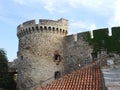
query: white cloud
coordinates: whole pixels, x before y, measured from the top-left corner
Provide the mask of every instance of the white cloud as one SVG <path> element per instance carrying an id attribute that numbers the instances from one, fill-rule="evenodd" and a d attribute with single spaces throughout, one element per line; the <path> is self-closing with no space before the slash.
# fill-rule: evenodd
<path id="1" fill-rule="evenodd" d="M 92 34 L 92 30 L 97 29 L 96 25 L 94 24 L 89 24 L 85 22 L 79 21 L 77 22 L 72 22 L 69 26 L 69 34 L 73 34 L 86 31 L 91 31 L 91 35 Z"/>
<path id="2" fill-rule="evenodd" d="M 66 13 L 67 11 L 66 7 L 64 6 L 68 0 L 60 1 L 62 0 L 41 0 L 44 8 L 50 12 L 51 13 L 55 12 L 62 13 Z"/>
<path id="3" fill-rule="evenodd" d="M 82 7 L 93 11 L 93 10 L 95 11 L 99 11 L 97 12 L 102 11 L 104 11 L 102 10 L 106 11 L 108 10 L 109 12 L 109 10 L 112 6 L 112 4 L 114 0 L 62 0 L 64 1 L 58 0 L 13 0 L 16 2 L 22 5 L 34 4 L 36 7 L 36 3 L 37 5 L 38 3 L 44 7 L 44 9 L 48 10 L 50 13 L 55 12 L 64 13 L 69 10 L 71 9 L 69 8 L 71 7 L 72 8 L 78 8 Z M 68 8 L 69 7 L 65 7 L 67 6 L 71 6 Z M 105 11 L 104 13 L 106 13 Z"/>
<path id="4" fill-rule="evenodd" d="M 92 11 L 98 11 L 96 12 L 103 11 L 107 11 L 111 10 L 112 6 L 112 4 L 114 0 L 110 0 L 112 1 L 108 0 L 104 1 L 106 0 L 63 0 L 65 1 L 57 0 L 38 0 L 36 1 L 41 1 L 44 5 L 45 9 L 46 9 L 51 12 L 52 11 L 59 11 L 59 9 L 63 8 L 61 9 L 65 8 L 68 9 L 70 8 L 66 8 L 66 7 L 62 5 L 68 5 L 72 8 L 78 8 L 82 7 L 86 9 L 88 9 Z M 107 12 L 102 12 L 105 13 Z"/>
<path id="5" fill-rule="evenodd" d="M 104 0 L 70 0 L 69 4 L 73 7 L 79 7 L 79 5 L 86 7 L 98 7 L 102 5 L 103 1 Z"/>
<path id="6" fill-rule="evenodd" d="M 95 24 L 90 24 L 90 25 L 89 29 L 92 30 L 98 29 L 97 28 Z"/>
<path id="7" fill-rule="evenodd" d="M 79 8 L 83 7 L 81 8 L 86 9 L 90 11 L 94 11 L 97 12 L 102 15 L 106 15 L 110 13 L 110 12 L 113 7 L 113 3 L 116 1 L 112 0 L 68 0 L 68 4 L 69 3 L 71 7 L 75 8 Z"/>
<path id="8" fill-rule="evenodd" d="M 108 23 L 109 23 L 110 26 L 115 26 L 120 25 L 120 0 L 118 0 L 114 3 L 114 7 L 113 12 L 114 10 L 113 14 Z"/>
<path id="9" fill-rule="evenodd" d="M 76 28 L 80 28 L 87 29 L 87 25 L 84 23 L 80 21 L 78 22 L 74 22 L 70 24 L 70 27 Z"/>
<path id="10" fill-rule="evenodd" d="M 37 4 L 38 6 L 38 4 L 43 6 L 42 7 L 48 11 L 48 12 L 53 13 L 53 12 L 64 13 L 68 11 L 64 8 L 66 7 L 61 6 L 65 4 L 66 0 L 65 1 L 57 0 L 14 0 L 15 2 L 21 5 L 30 5 L 28 4 L 32 5 L 30 4 L 34 5 L 32 7 L 34 6 L 35 8 Z"/>
<path id="11" fill-rule="evenodd" d="M 80 21 L 78 22 L 74 22 L 70 24 L 70 27 L 74 28 L 81 29 L 91 30 L 96 29 L 96 25 L 94 24 L 90 24 Z"/>
<path id="12" fill-rule="evenodd" d="M 55 5 L 53 4 L 55 4 L 55 0 L 41 0 L 44 5 L 44 8 L 50 12 L 52 12 L 56 11 Z"/>
<path id="13" fill-rule="evenodd" d="M 72 8 L 74 9 L 75 8 L 76 10 L 82 7 L 82 8 L 87 10 L 91 12 L 92 10 L 94 14 L 95 12 L 96 14 L 96 12 L 100 14 L 101 15 L 106 15 L 106 18 L 108 15 L 109 22 L 108 20 L 110 26 L 118 24 L 120 24 L 120 12 L 119 12 L 120 7 L 119 3 L 120 5 L 120 0 L 115 0 L 117 1 L 113 0 L 62 0 L 64 1 L 58 0 L 13 0 L 22 5 L 28 5 L 34 7 L 32 6 L 36 7 L 36 5 L 40 5 L 50 13 L 65 13 L 72 9 Z M 82 24 L 83 23 L 79 22 L 74 24 L 72 25 L 79 27 L 83 27 L 84 29 L 85 25 L 86 24 Z M 81 24 L 78 25 L 78 24 L 79 23 L 82 23 Z M 110 17 L 112 18 L 109 19 L 109 17 Z"/>

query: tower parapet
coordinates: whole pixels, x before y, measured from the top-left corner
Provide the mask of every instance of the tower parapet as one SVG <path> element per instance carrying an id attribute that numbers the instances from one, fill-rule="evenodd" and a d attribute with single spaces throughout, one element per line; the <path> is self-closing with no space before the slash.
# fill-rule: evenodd
<path id="1" fill-rule="evenodd" d="M 39 20 L 39 24 L 37 24 L 35 20 L 33 20 L 27 21 L 21 24 L 17 27 L 17 36 L 20 37 L 25 36 L 23 35 L 31 34 L 33 32 L 42 32 L 40 33 L 45 32 L 55 33 L 63 35 L 67 35 L 68 31 L 68 20 L 62 18 L 56 21 L 54 20 L 45 19 L 41 19 Z"/>

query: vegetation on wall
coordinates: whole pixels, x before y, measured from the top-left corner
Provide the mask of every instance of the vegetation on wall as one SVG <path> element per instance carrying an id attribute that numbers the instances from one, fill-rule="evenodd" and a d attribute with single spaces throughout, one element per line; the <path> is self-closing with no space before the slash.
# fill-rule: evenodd
<path id="1" fill-rule="evenodd" d="M 112 30 L 112 35 L 111 39 L 112 45 L 112 50 L 117 53 L 120 53 L 120 27 L 113 27 Z"/>
<path id="2" fill-rule="evenodd" d="M 102 49 L 100 48 L 105 48 L 106 49 L 107 48 L 108 36 L 108 29 L 101 29 L 97 30 L 94 30 L 93 33 L 94 39 L 93 37 L 92 44 L 94 48 L 94 52 L 98 52 L 98 51 Z"/>
<path id="3" fill-rule="evenodd" d="M 99 51 L 102 49 L 108 50 L 107 51 L 107 53 L 113 53 L 111 52 L 120 53 L 120 27 L 113 27 L 112 30 L 112 36 L 109 36 L 108 32 L 109 34 L 108 28 L 107 28 L 96 30 L 93 31 L 93 36 L 95 37 L 91 38 L 89 33 L 88 32 L 87 40 L 92 47 L 93 45 L 93 52 L 97 53 Z"/>

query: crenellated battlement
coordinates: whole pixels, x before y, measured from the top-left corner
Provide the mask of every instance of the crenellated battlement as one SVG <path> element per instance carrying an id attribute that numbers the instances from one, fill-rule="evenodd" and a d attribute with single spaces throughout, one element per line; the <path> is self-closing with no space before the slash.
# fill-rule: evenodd
<path id="1" fill-rule="evenodd" d="M 99 39 L 104 40 L 105 38 L 109 38 L 114 37 L 120 38 L 116 36 L 118 35 L 119 37 L 120 35 L 119 36 L 120 32 L 120 27 L 111 27 L 110 31 L 109 28 L 105 28 L 97 29 L 91 31 L 81 32 L 76 34 L 68 35 L 65 37 L 66 41 L 68 41 L 70 43 L 71 42 L 78 41 L 78 42 L 82 40 L 85 41 L 83 40 L 90 39 L 97 39 L 101 40 Z"/>
<path id="2" fill-rule="evenodd" d="M 46 32 L 59 34 L 66 35 L 68 32 L 68 20 L 62 18 L 56 21 L 55 20 L 41 19 L 39 20 L 39 24 L 37 24 L 35 20 L 33 20 L 27 21 L 22 24 L 20 24 L 17 28 L 17 36 L 20 37 L 25 35 L 30 34 L 33 32 L 40 32 L 38 33 L 42 32 Z"/>
<path id="3" fill-rule="evenodd" d="M 89 31 L 85 31 L 87 32 L 76 33 L 78 34 L 67 35 L 65 38 L 65 41 L 68 43 L 72 43 L 77 42 L 86 41 L 88 37 L 91 38 L 91 36 L 89 35 L 91 35 Z"/>

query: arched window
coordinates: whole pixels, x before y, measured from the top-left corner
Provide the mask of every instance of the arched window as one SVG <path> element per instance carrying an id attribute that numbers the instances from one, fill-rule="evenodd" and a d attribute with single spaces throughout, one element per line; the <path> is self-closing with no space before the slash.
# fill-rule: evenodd
<path id="1" fill-rule="evenodd" d="M 44 30 L 47 30 L 47 28 L 48 27 L 44 26 Z"/>
<path id="2" fill-rule="evenodd" d="M 23 28 L 23 33 L 25 36 L 25 30 Z"/>
<path id="3" fill-rule="evenodd" d="M 62 31 L 62 29 L 60 29 L 60 34 Z"/>
<path id="4" fill-rule="evenodd" d="M 55 62 L 56 60 L 60 61 L 61 59 L 61 57 L 58 50 L 57 49 L 54 53 L 54 58 Z"/>
<path id="5" fill-rule="evenodd" d="M 26 27 L 26 32 L 28 35 L 28 29 Z"/>
<path id="6" fill-rule="evenodd" d="M 40 25 L 40 30 L 43 31 L 43 27 L 41 26 Z"/>
<path id="7" fill-rule="evenodd" d="M 38 30 L 38 26 L 36 26 L 36 30 Z"/>
<path id="8" fill-rule="evenodd" d="M 34 31 L 34 27 L 32 27 L 33 32 Z"/>
<path id="9" fill-rule="evenodd" d="M 57 34 L 58 32 L 58 28 L 56 28 Z"/>
<path id="10" fill-rule="evenodd" d="M 53 27 L 53 33 L 55 33 L 55 27 Z"/>
<path id="11" fill-rule="evenodd" d="M 57 49 L 54 53 L 54 62 L 56 62 L 56 66 L 57 64 L 58 66 L 61 61 L 62 60 L 61 55 L 60 55 L 58 50 Z"/>

